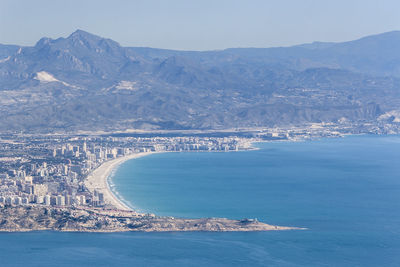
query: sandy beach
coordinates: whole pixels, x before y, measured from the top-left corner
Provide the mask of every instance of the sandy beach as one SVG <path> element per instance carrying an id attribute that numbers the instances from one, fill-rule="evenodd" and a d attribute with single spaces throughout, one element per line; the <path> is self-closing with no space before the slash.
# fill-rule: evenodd
<path id="1" fill-rule="evenodd" d="M 118 167 L 122 163 L 128 160 L 137 158 L 149 155 L 156 152 L 142 152 L 140 153 L 136 153 L 132 154 L 122 157 L 107 161 L 102 164 L 96 169 L 86 178 L 85 183 L 86 186 L 90 192 L 94 192 L 94 190 L 104 194 L 104 199 L 105 203 L 113 206 L 117 209 L 130 211 L 132 209 L 118 199 L 112 192 L 109 186 L 108 182 L 108 178 L 114 169 Z"/>

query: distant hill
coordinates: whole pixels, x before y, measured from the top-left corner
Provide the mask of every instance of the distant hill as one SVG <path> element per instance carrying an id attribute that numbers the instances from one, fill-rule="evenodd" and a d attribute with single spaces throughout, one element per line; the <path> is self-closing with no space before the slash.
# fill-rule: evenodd
<path id="1" fill-rule="evenodd" d="M 290 47 L 274 48 L 256 48 L 228 49 L 224 51 L 234 54 L 239 54 L 244 57 L 257 58 L 262 61 L 285 65 L 286 67 L 301 70 L 314 67 L 321 67 L 338 68 L 366 74 L 385 76 L 393 76 L 400 77 L 400 55 L 399 51 L 400 41 L 400 30 L 366 37 L 354 41 L 339 43 L 329 43 L 317 42 Z"/>
<path id="2" fill-rule="evenodd" d="M 375 121 L 386 113 L 399 110 L 400 70 L 400 31 L 365 37 L 355 41 L 340 43 L 324 43 L 318 42 L 290 47 L 270 48 L 235 48 L 218 51 L 180 51 L 146 48 L 122 47 L 115 41 L 78 30 L 66 38 L 51 39 L 43 38 L 32 47 L 23 47 L 8 45 L 0 45 L 0 130 L 42 131 L 120 129 L 132 128 L 145 129 L 219 129 L 237 127 L 284 126 L 311 122 L 366 121 Z"/>

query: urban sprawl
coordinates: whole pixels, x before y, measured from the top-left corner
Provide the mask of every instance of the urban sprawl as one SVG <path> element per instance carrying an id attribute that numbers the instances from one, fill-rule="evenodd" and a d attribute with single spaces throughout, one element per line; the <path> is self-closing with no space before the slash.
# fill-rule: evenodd
<path id="1" fill-rule="evenodd" d="M 181 137 L 154 137 L 150 138 L 132 137 L 77 137 L 31 136 L 15 137 L 11 139 L 0 138 L 0 203 L 6 205 L 23 205 L 32 204 L 52 206 L 72 206 L 105 207 L 104 197 L 102 193 L 96 191 L 91 192 L 85 187 L 84 180 L 93 170 L 106 161 L 136 153 L 143 152 L 184 151 L 232 151 L 247 148 L 251 145 L 248 140 L 235 137 L 215 138 Z"/>
<path id="2" fill-rule="evenodd" d="M 324 137 L 337 137 L 345 134 L 364 133 L 399 133 L 399 128 L 395 129 L 366 124 L 358 125 L 313 124 L 303 127 L 282 129 L 257 130 L 225 137 L 182 136 L 178 137 L 148 137 L 128 136 L 118 137 L 95 135 L 40 135 L 6 134 L 0 135 L 0 205 L 32 205 L 59 206 L 114 208 L 105 202 L 103 193 L 94 190 L 90 191 L 85 185 L 85 179 L 104 162 L 136 153 L 145 152 L 200 151 L 233 151 L 251 149 L 253 141 L 278 140 L 300 140 Z"/>

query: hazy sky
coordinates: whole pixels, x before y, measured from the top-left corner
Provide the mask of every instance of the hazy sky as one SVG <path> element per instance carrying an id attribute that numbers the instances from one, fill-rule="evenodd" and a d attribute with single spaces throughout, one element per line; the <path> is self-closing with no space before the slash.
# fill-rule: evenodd
<path id="1" fill-rule="evenodd" d="M 363 36 L 400 29 L 400 0 L 394 0 L 235 0 L 87 0 L 0 0 L 0 43 L 27 45 L 32 45 L 43 36 L 54 38 L 65 37 L 79 28 L 104 37 L 111 38 L 125 46 L 146 46 L 164 48 L 192 50 L 201 50 L 220 49 L 230 47 L 261 47 L 284 46 L 315 41 L 343 41 L 356 39 Z"/>

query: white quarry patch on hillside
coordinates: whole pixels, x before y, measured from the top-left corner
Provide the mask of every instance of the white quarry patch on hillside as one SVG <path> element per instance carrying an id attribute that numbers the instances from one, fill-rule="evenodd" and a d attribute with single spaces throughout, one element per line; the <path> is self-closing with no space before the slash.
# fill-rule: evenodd
<path id="1" fill-rule="evenodd" d="M 11 57 L 12 56 L 8 56 L 8 57 L 0 60 L 0 64 L 1 63 L 8 61 Z"/>
<path id="2" fill-rule="evenodd" d="M 57 79 L 51 74 L 45 71 L 39 71 L 41 72 L 37 72 L 34 78 L 34 79 L 38 80 L 43 83 L 56 82 L 62 83 L 64 85 L 70 87 L 76 88 L 78 87 L 69 84 L 65 82 L 61 81 Z"/>
<path id="3" fill-rule="evenodd" d="M 44 71 L 39 71 L 41 72 L 37 72 L 35 78 L 33 79 L 39 80 L 41 82 L 59 82 L 59 80 L 57 79 L 52 75 Z"/>
<path id="4" fill-rule="evenodd" d="M 121 90 L 121 89 L 128 90 L 136 90 L 137 88 L 135 86 L 136 82 L 128 81 L 120 81 L 115 87 L 116 89 Z"/>

